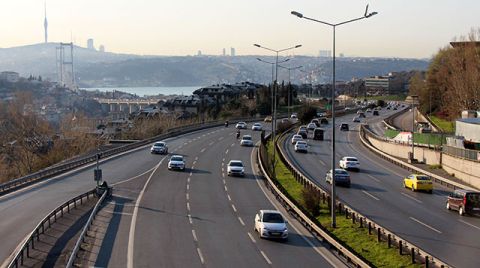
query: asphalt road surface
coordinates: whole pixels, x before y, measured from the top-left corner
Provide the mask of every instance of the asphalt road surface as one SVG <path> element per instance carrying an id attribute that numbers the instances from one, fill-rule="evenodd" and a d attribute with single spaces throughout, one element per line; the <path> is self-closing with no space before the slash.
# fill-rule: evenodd
<path id="1" fill-rule="evenodd" d="M 451 190 L 434 183 L 433 195 L 423 192 L 413 192 L 402 187 L 403 178 L 410 172 L 378 157 L 363 146 L 359 139 L 359 123 L 352 123 L 352 114 L 337 119 L 336 144 L 336 164 L 344 156 L 354 156 L 359 159 L 361 167 L 359 172 L 350 172 L 352 183 L 351 188 L 337 187 L 338 197 L 361 213 L 428 252 L 455 267 L 480 267 L 480 222 L 479 218 L 467 216 L 459 216 L 457 212 L 448 211 L 445 207 L 447 197 Z M 326 189 L 330 189 L 330 184 L 325 183 L 325 174 L 331 167 L 331 125 L 329 127 L 325 141 L 308 140 L 309 150 L 308 154 L 295 153 L 289 137 L 282 145 L 289 159 L 305 174 L 319 185 Z M 395 112 L 383 109 L 379 117 L 374 117 L 368 113 L 366 120 L 370 125 L 382 124 L 381 119 Z M 351 127 L 349 132 L 338 131 L 340 122 L 348 122 Z"/>

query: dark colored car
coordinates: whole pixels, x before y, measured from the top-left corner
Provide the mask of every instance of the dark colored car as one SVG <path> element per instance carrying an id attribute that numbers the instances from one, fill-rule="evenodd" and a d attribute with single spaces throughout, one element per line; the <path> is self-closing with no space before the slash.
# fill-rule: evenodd
<path id="1" fill-rule="evenodd" d="M 379 111 L 378 110 L 374 110 L 373 113 L 374 116 L 379 116 Z"/>
<path id="2" fill-rule="evenodd" d="M 340 130 L 343 131 L 349 131 L 349 125 L 346 123 L 342 123 L 340 127 Z"/>
<path id="3" fill-rule="evenodd" d="M 322 117 L 321 119 L 320 117 L 320 124 L 328 124 L 328 121 L 326 117 Z"/>
<path id="4" fill-rule="evenodd" d="M 458 189 L 453 192 L 448 198 L 446 204 L 446 208 L 449 210 L 458 210 L 460 215 L 468 214 L 473 215 L 480 215 L 480 192 Z"/>
<path id="5" fill-rule="evenodd" d="M 324 140 L 324 129 L 320 128 L 315 128 L 313 132 L 313 139 L 316 140 Z"/>
<path id="6" fill-rule="evenodd" d="M 348 187 L 352 186 L 351 185 L 351 182 L 349 173 L 343 169 L 335 169 L 335 175 L 334 177 L 335 185 L 342 185 Z M 333 171 L 329 170 L 326 175 L 326 182 L 331 184 L 332 182 L 332 172 Z"/>

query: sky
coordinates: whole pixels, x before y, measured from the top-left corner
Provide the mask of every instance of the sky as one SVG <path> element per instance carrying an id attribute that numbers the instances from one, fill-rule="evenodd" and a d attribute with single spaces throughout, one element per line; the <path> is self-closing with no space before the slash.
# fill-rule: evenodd
<path id="1" fill-rule="evenodd" d="M 336 23 L 363 16 L 366 4 L 369 4 L 369 10 L 378 12 L 377 16 L 336 27 L 336 52 L 347 56 L 378 57 L 429 58 L 456 37 L 465 36 L 474 28 L 480 27 L 480 0 L 337 0 L 333 1 L 315 0 L 90 0 L 47 0 L 47 10 L 49 42 L 73 42 L 77 45 L 85 47 L 87 38 L 94 38 L 96 48 L 102 44 L 108 52 L 148 55 L 195 55 L 199 49 L 203 54 L 220 55 L 224 47 L 229 54 L 231 46 L 235 48 L 237 55 L 273 55 L 268 51 L 255 47 L 254 43 L 277 50 L 301 44 L 302 47 L 283 54 L 289 54 L 317 56 L 320 50 L 332 50 L 332 27 L 295 17 L 289 13 L 293 10 L 300 12 L 305 16 L 332 23 Z M 39 43 L 43 42 L 44 0 L 2 0 L 0 7 L 0 47 L 4 48 Z"/>

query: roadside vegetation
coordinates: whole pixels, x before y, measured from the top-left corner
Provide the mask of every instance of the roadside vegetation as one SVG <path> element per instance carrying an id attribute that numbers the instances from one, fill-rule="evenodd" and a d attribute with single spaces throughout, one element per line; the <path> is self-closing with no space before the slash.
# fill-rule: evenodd
<path id="1" fill-rule="evenodd" d="M 276 163 L 276 175 L 278 184 L 292 200 L 299 205 L 312 216 L 336 238 L 344 243 L 348 247 L 368 261 L 375 267 L 423 267 L 418 264 L 411 264 L 410 257 L 407 255 L 400 256 L 397 249 L 388 247 L 386 243 L 377 243 L 375 235 L 368 235 L 368 229 L 360 227 L 358 223 L 353 224 L 351 219 L 346 219 L 344 214 L 337 213 L 337 228 L 330 228 L 330 211 L 327 202 L 323 203 L 319 195 L 311 191 L 306 190 L 300 183 L 296 181 L 291 173 L 280 159 L 277 154 L 275 159 Z M 271 159 L 273 150 L 273 145 L 270 141 L 266 147 Z"/>
<path id="2" fill-rule="evenodd" d="M 427 133 L 414 133 L 414 142 L 416 143 L 423 144 L 436 145 L 440 145 L 445 144 L 446 140 L 446 139 L 443 135 L 439 134 Z M 395 130 L 387 129 L 384 134 L 386 138 L 392 139 L 396 137 L 400 132 L 400 131 Z"/>
<path id="3" fill-rule="evenodd" d="M 436 124 L 443 132 L 448 133 L 454 133 L 455 131 L 455 122 L 444 119 L 437 116 L 431 115 L 430 118 L 434 124 Z"/>

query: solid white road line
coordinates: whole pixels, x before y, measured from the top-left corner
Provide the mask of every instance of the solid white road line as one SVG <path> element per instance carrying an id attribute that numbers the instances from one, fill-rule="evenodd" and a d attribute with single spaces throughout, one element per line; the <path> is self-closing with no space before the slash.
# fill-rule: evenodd
<path id="1" fill-rule="evenodd" d="M 205 264 L 205 262 L 202 254 L 200 248 L 197 248 L 197 252 L 199 256 L 200 260 L 202 264 Z"/>
<path id="2" fill-rule="evenodd" d="M 256 243 L 256 241 L 250 232 L 247 232 L 248 235 L 250 239 L 253 243 Z"/>
<path id="3" fill-rule="evenodd" d="M 192 229 L 192 235 L 194 239 L 195 242 L 199 242 L 198 241 L 195 230 Z"/>
<path id="4" fill-rule="evenodd" d="M 378 201 L 380 200 L 380 199 L 371 194 L 364 190 L 362 190 L 362 192 L 374 199 Z"/>
<path id="5" fill-rule="evenodd" d="M 141 174 L 138 175 L 122 181 L 111 184 L 111 186 L 113 186 L 127 182 L 128 182 L 132 180 L 136 179 L 152 171 L 155 167 L 154 167 L 150 169 Z"/>
<path id="6" fill-rule="evenodd" d="M 265 253 L 261 250 L 260 251 L 260 252 L 266 261 L 269 265 L 272 265 L 272 263 Z"/>
<path id="7" fill-rule="evenodd" d="M 136 203 L 134 209 L 130 226 L 129 234 L 129 238 L 127 252 L 127 268 L 134 268 L 133 262 L 134 254 L 134 248 L 135 230 L 138 213 L 138 209 L 144 193 L 149 183 L 156 171 L 160 166 L 166 157 L 166 156 L 161 159 L 161 160 L 154 169 L 147 180 L 136 201 Z"/>
<path id="8" fill-rule="evenodd" d="M 333 266 L 331 267 L 335 267 L 336 265 L 330 258 L 309 240 L 306 236 L 302 235 L 301 235 L 302 239 L 314 250 L 320 255 L 328 262 Z M 259 181 L 263 180 L 256 175 L 258 174 L 254 174 L 258 187 L 260 188 L 264 195 L 276 209 L 280 211 L 280 207 L 279 207 L 274 199 L 271 198 L 262 186 L 261 182 Z M 254 164 L 256 160 L 255 159 L 255 150 L 252 150 L 251 157 L 251 165 L 252 171 L 256 170 Z M 292 227 L 298 234 L 303 234 L 296 226 L 291 223 L 290 223 L 290 227 Z M 294 218 L 293 220 L 292 218 L 290 222 L 293 222 Z M 324 250 L 328 252 L 325 248 Z M 250 233 L 249 236 L 251 236 Z"/>
<path id="9" fill-rule="evenodd" d="M 401 193 L 402 195 L 415 201 L 419 203 L 423 203 L 423 202 L 407 194 L 403 193 Z"/>
<path id="10" fill-rule="evenodd" d="M 422 222 L 419 220 L 412 217 L 408 217 L 412 220 L 432 230 L 440 234 L 442 234 L 442 232 L 435 228 L 427 224 Z"/>
<path id="11" fill-rule="evenodd" d="M 477 226 L 467 222 L 463 220 L 458 220 L 461 222 L 467 225 L 477 229 L 480 230 L 480 227 Z"/>
<path id="12" fill-rule="evenodd" d="M 244 225 L 245 227 L 245 224 L 241 217 L 238 217 L 238 219 L 243 227 Z"/>

